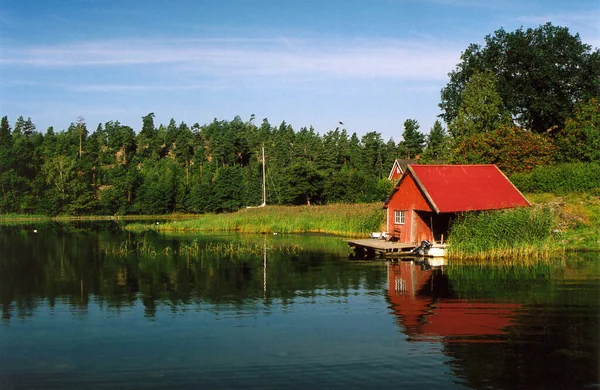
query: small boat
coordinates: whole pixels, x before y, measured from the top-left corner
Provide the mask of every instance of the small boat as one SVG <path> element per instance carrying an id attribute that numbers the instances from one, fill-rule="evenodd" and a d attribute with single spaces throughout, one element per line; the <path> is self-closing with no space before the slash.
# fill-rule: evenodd
<path id="1" fill-rule="evenodd" d="M 423 240 L 418 247 L 414 248 L 411 253 L 418 256 L 435 257 L 442 257 L 446 256 L 447 252 L 447 244 L 433 244 L 427 240 Z"/>
<path id="2" fill-rule="evenodd" d="M 430 257 L 445 257 L 447 254 L 447 245 L 445 244 L 433 244 L 430 248 L 426 250 L 424 255 Z"/>

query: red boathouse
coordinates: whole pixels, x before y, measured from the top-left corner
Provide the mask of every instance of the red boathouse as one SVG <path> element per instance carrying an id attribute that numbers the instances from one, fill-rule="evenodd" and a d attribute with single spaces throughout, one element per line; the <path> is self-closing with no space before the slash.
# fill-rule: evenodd
<path id="1" fill-rule="evenodd" d="M 404 243 L 418 243 L 423 240 L 428 240 L 433 243 L 442 241 L 447 235 L 450 220 L 456 213 L 522 207 L 529 207 L 530 203 L 499 169 L 494 165 L 409 165 L 383 207 L 387 209 L 387 230 L 389 235 Z"/>

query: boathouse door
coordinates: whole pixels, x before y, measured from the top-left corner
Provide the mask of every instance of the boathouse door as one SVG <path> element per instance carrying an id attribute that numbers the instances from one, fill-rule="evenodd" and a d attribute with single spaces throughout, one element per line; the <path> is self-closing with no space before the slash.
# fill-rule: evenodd
<path id="1" fill-rule="evenodd" d="M 447 240 L 449 228 L 450 220 L 454 213 L 441 213 L 439 214 L 431 212 L 421 211 L 416 211 L 415 214 L 416 214 L 413 226 L 414 235 L 413 238 L 413 242 L 419 242 L 423 240 L 428 240 L 433 243 L 435 242 L 439 243 Z"/>

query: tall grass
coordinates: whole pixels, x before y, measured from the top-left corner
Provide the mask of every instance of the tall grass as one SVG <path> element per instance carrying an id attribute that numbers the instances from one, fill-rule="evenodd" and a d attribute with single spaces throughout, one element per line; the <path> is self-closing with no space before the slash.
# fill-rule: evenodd
<path id="1" fill-rule="evenodd" d="M 151 225 L 137 224 L 126 225 L 126 229 L 133 231 L 151 230 L 184 232 L 189 231 L 233 231 L 247 233 L 321 233 L 348 236 L 367 236 L 370 232 L 381 230 L 385 220 L 385 214 L 381 204 L 340 204 L 321 206 L 269 206 L 262 208 L 244 209 L 234 213 L 214 214 L 205 214 L 192 219 Z"/>
<path id="2" fill-rule="evenodd" d="M 463 214 L 452 224 L 449 235 L 449 254 L 453 259 L 462 260 L 473 258 L 497 259 L 508 258 L 539 258 L 548 257 L 556 248 L 550 245 L 553 222 L 552 214 L 548 208 L 521 208 L 517 209 Z"/>

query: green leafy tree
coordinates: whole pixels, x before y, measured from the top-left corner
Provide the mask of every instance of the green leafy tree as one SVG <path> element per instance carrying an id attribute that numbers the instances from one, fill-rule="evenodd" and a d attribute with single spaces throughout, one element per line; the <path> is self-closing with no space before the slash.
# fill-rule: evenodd
<path id="1" fill-rule="evenodd" d="M 297 205 L 316 203 L 320 203 L 324 188 L 324 181 L 322 176 L 315 168 L 303 163 L 296 163 L 284 169 L 285 177 L 287 178 L 286 183 L 282 190 L 282 196 L 285 203 Z"/>
<path id="2" fill-rule="evenodd" d="M 476 134 L 459 142 L 453 151 L 453 162 L 463 164 L 495 164 L 507 174 L 518 172 L 527 172 L 536 167 L 554 163 L 556 154 L 556 148 L 549 137 L 514 127 L 502 127 L 492 132 Z"/>
<path id="3" fill-rule="evenodd" d="M 597 98 L 592 98 L 587 102 L 578 104 L 575 108 L 573 118 L 568 119 L 564 130 L 557 135 L 556 144 L 560 151 L 560 160 L 568 162 L 596 162 L 600 161 L 600 103 Z"/>
<path id="4" fill-rule="evenodd" d="M 554 127 L 562 129 L 577 102 L 586 101 L 595 96 L 600 96 L 600 51 L 582 42 L 578 34 L 572 36 L 567 28 L 555 26 L 549 23 L 534 29 L 519 29 L 510 33 L 502 29 L 485 37 L 485 46 L 472 44 L 462 53 L 461 61 L 449 75 L 451 81 L 442 89 L 440 107 L 443 111 L 442 118 L 449 124 L 454 122 L 459 115 L 464 96 L 463 92 L 475 74 L 486 71 L 492 72 L 497 77 L 497 89 L 502 101 L 502 106 L 519 125 L 538 133 L 543 133 Z"/>
<path id="5" fill-rule="evenodd" d="M 496 77 L 491 71 L 487 70 L 482 72 L 476 72 L 471 78 L 465 87 L 461 94 L 461 104 L 456 117 L 449 125 L 449 131 L 455 140 L 459 140 L 465 137 L 469 137 L 475 134 L 493 131 L 504 122 L 510 126 L 510 118 L 508 114 L 503 115 L 502 106 L 502 99 L 497 91 Z"/>

